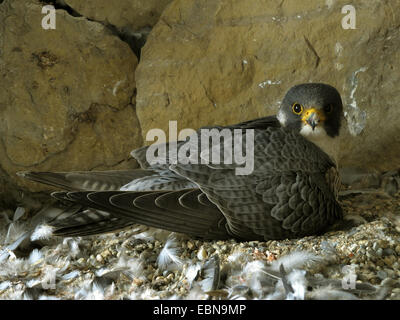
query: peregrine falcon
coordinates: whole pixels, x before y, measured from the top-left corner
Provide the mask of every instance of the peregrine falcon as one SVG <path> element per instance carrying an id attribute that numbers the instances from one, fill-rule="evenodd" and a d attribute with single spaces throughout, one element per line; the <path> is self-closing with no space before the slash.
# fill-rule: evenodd
<path id="1" fill-rule="evenodd" d="M 228 126 L 210 128 L 246 131 L 252 129 L 254 134 L 254 170 L 248 175 L 237 175 L 235 169 L 239 164 L 190 163 L 168 162 L 164 164 L 151 164 L 146 157 L 147 146 L 132 151 L 132 155 L 140 164 L 142 168 L 128 171 L 81 172 L 23 172 L 19 175 L 34 181 L 55 186 L 65 191 L 53 192 L 52 197 L 74 205 L 75 209 L 46 221 L 56 236 L 84 236 L 116 231 L 138 225 L 157 228 L 187 234 L 195 238 L 216 239 L 261 240 L 295 238 L 322 233 L 337 220 L 342 218 L 342 210 L 337 200 L 338 189 L 340 184 L 337 171 L 337 143 L 342 117 L 342 102 L 338 91 L 332 86 L 319 83 L 308 83 L 294 86 L 286 93 L 276 116 L 270 116 Z M 206 151 L 212 152 L 215 142 Z M 177 145 L 178 149 L 184 144 L 181 140 Z"/>

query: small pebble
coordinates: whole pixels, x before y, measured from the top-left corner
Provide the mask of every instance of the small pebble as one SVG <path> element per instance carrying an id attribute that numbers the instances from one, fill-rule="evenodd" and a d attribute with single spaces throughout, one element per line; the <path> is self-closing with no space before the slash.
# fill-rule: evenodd
<path id="1" fill-rule="evenodd" d="M 106 250 L 101 253 L 101 257 L 105 259 L 107 257 L 111 255 L 110 249 L 109 251 L 108 249 Z"/>
<path id="2" fill-rule="evenodd" d="M 207 252 L 204 248 L 203 245 L 199 250 L 197 256 L 197 257 L 200 261 L 205 260 L 208 256 Z"/>
<path id="3" fill-rule="evenodd" d="M 392 256 L 387 256 L 383 258 L 384 261 L 386 265 L 391 266 L 392 266 L 396 259 L 395 256 L 391 255 Z"/>
<path id="4" fill-rule="evenodd" d="M 381 270 L 377 272 L 377 276 L 382 280 L 386 279 L 388 275 L 386 275 L 388 274 L 384 271 Z"/>
<path id="5" fill-rule="evenodd" d="M 400 293 L 400 288 L 394 288 L 393 287 L 392 292 L 396 293 Z"/>
<path id="6" fill-rule="evenodd" d="M 391 248 L 387 248 L 383 250 L 383 255 L 386 256 L 394 255 L 395 253 L 395 251 Z"/>
<path id="7" fill-rule="evenodd" d="M 138 278 L 134 278 L 133 280 L 134 284 L 138 285 L 136 286 L 141 286 L 143 284 L 143 280 L 142 280 Z"/>
<path id="8" fill-rule="evenodd" d="M 188 241 L 187 244 L 187 248 L 191 250 L 194 248 L 194 244 L 192 242 Z"/>

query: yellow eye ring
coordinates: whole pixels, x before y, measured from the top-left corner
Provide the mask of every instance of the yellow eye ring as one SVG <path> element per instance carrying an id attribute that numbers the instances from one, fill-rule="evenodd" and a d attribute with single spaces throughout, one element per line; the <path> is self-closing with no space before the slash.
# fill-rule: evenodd
<path id="1" fill-rule="evenodd" d="M 303 111 L 303 106 L 300 104 L 296 102 L 294 104 L 293 102 L 292 109 L 293 113 L 297 115 L 300 115 Z"/>

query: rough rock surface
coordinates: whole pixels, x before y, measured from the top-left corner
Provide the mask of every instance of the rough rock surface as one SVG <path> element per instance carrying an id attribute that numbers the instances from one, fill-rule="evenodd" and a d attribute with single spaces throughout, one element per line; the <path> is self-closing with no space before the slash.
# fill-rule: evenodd
<path id="1" fill-rule="evenodd" d="M 188 127 L 197 128 L 205 125 L 233 123 L 275 113 L 286 89 L 300 82 L 325 82 L 337 87 L 341 93 L 344 101 L 348 132 L 343 135 L 341 166 L 365 168 L 369 170 L 387 170 L 399 167 L 400 138 L 398 134 L 400 110 L 397 106 L 400 96 L 400 91 L 397 84 L 400 80 L 400 13 L 398 6 L 386 1 L 352 1 L 356 11 L 356 29 L 343 29 L 342 20 L 346 15 L 341 12 L 343 6 L 350 4 L 345 0 L 309 1 L 253 0 L 215 1 L 175 0 L 164 12 L 159 22 L 153 29 L 142 51 L 141 61 L 136 72 L 137 88 L 137 111 L 144 139 L 149 129 L 158 128 L 168 131 L 168 120 L 178 120 L 178 130 Z"/>
<path id="2" fill-rule="evenodd" d="M 137 63 L 137 59 L 127 44 L 114 35 L 101 24 L 82 18 L 73 17 L 63 10 L 56 10 L 56 30 L 43 30 L 41 23 L 44 16 L 41 12 L 43 4 L 30 0 L 18 1 L 6 0 L 0 6 L 0 178 L 3 188 L 1 198 L 6 199 L 6 193 L 11 191 L 16 185 L 27 187 L 32 191 L 44 190 L 37 184 L 30 184 L 26 181 L 17 177 L 14 172 L 26 170 L 53 171 L 103 169 L 110 168 L 114 169 L 135 165 L 130 160 L 129 152 L 134 148 L 142 145 L 139 123 L 134 110 L 135 79 L 134 74 Z"/>
<path id="3" fill-rule="evenodd" d="M 119 0 L 115 1 L 103 0 L 88 0 L 84 1 L 78 0 L 66 0 L 63 1 L 76 11 L 86 17 L 91 19 L 109 24 L 121 29 L 126 29 L 132 31 L 136 31 L 146 27 L 151 27 L 155 25 L 164 9 L 173 0 Z"/>

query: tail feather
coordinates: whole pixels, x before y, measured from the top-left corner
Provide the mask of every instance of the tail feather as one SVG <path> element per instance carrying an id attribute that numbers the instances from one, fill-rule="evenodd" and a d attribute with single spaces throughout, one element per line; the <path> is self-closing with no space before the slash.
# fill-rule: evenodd
<path id="1" fill-rule="evenodd" d="M 116 208 L 128 213 L 131 214 L 131 218 L 141 224 L 147 225 L 151 227 L 160 228 L 176 232 L 183 232 L 187 231 L 187 233 L 191 234 L 196 230 L 192 228 L 184 229 L 186 230 L 181 229 L 174 219 L 180 217 L 170 216 L 162 213 L 162 211 L 148 211 L 137 207 L 132 205 L 134 199 L 138 198 L 137 195 L 125 193 L 113 196 L 110 199 L 111 204 Z"/>
<path id="2" fill-rule="evenodd" d="M 89 209 L 80 212 L 77 214 L 56 222 L 49 223 L 54 229 L 53 234 L 60 236 L 87 236 L 110 232 L 115 232 L 129 227 L 131 228 L 135 227 L 138 232 L 146 231 L 148 228 L 144 226 L 140 226 L 127 219 L 117 218 L 113 217 L 108 214 L 103 216 L 104 212 L 97 210 Z"/>
<path id="3" fill-rule="evenodd" d="M 115 171 L 108 171 L 68 172 L 18 172 L 17 175 L 31 180 L 37 182 L 49 185 L 66 190 L 88 190 L 92 191 L 115 190 L 119 190 L 124 185 L 135 179 L 144 177 L 155 174 L 153 170 L 133 169 L 135 170 Z"/>
<path id="4" fill-rule="evenodd" d="M 194 190 L 183 190 L 179 191 L 132 192 L 126 191 L 100 191 L 56 192 L 51 194 L 57 198 L 79 204 L 89 209 L 83 209 L 62 219 L 53 220 L 48 223 L 54 229 L 53 234 L 63 236 L 83 236 L 115 231 L 128 227 L 138 227 L 138 225 L 164 229 L 170 231 L 184 233 L 196 237 L 211 239 L 225 239 L 229 237 L 225 225 L 225 219 L 216 207 L 210 207 L 197 203 L 198 198 Z M 186 199 L 186 207 L 180 205 L 179 199 L 192 192 L 193 205 Z"/>
<path id="5" fill-rule="evenodd" d="M 198 202 L 203 205 L 209 207 L 215 207 L 215 206 L 208 198 L 206 194 L 202 193 L 200 194 L 199 194 L 197 198 L 198 198 Z"/>
<path id="6" fill-rule="evenodd" d="M 56 192 L 52 192 L 51 195 L 54 198 L 62 202 L 71 202 L 71 200 L 67 197 L 67 193 L 69 192 L 63 191 L 54 191 Z"/>
<path id="7" fill-rule="evenodd" d="M 196 190 L 192 190 L 188 192 L 186 192 L 179 198 L 179 202 L 182 207 L 193 210 L 205 210 L 210 208 L 211 207 L 200 202 L 198 198 L 202 193 L 199 189 Z"/>
<path id="8" fill-rule="evenodd" d="M 64 214 L 47 222 L 54 234 L 62 236 L 84 236 L 116 231 L 128 227 L 135 227 L 142 231 L 147 227 L 153 227 L 187 234 L 194 237 L 209 239 L 225 239 L 231 237 L 226 228 L 226 219 L 215 205 L 199 190 L 192 187 L 179 190 L 154 190 L 138 191 L 120 190 L 121 187 L 136 179 L 152 176 L 156 179 L 172 179 L 178 183 L 187 181 L 173 173 L 171 177 L 162 174 L 165 170 L 158 174 L 151 170 L 132 170 L 124 171 L 54 173 L 48 172 L 25 172 L 20 175 L 31 180 L 55 186 L 67 191 L 51 193 L 54 198 L 78 207 L 79 209 Z"/>

